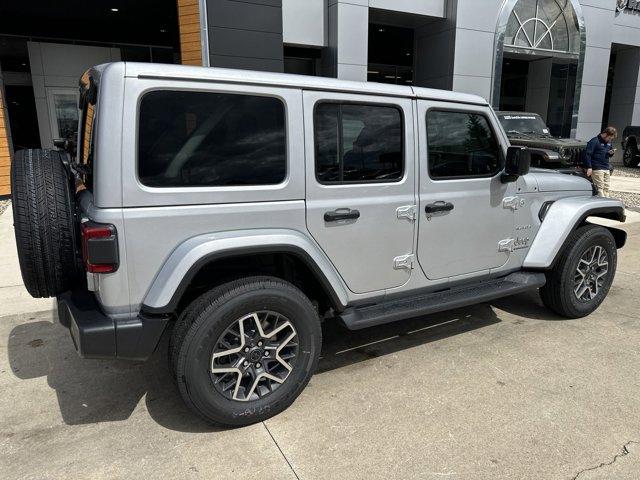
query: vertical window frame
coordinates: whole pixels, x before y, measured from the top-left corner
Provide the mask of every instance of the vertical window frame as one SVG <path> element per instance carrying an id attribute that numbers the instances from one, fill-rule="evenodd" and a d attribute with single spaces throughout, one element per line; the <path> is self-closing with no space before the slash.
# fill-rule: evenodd
<path id="1" fill-rule="evenodd" d="M 407 169 L 406 126 L 404 110 L 401 105 L 390 102 L 381 102 L 381 103 L 366 101 L 329 99 L 322 99 L 315 102 L 313 109 L 313 125 L 314 157 L 314 177 L 317 183 L 327 187 L 349 185 L 390 184 L 396 184 L 402 182 L 405 178 L 407 174 Z M 402 166 L 401 174 L 397 179 L 393 180 L 381 179 L 383 180 L 347 181 L 343 180 L 326 182 L 319 179 L 317 170 L 318 160 L 317 126 L 316 117 L 318 106 L 327 104 L 338 105 L 338 127 L 337 150 L 340 160 L 339 168 L 340 170 L 340 178 L 344 179 L 343 142 L 344 138 L 342 116 L 342 105 L 349 105 L 375 107 L 390 107 L 396 109 L 400 115 Z"/>

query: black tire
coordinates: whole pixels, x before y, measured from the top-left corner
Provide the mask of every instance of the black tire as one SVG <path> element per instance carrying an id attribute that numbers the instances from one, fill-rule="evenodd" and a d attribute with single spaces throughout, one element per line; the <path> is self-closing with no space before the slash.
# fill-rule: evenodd
<path id="1" fill-rule="evenodd" d="M 626 167 L 630 167 L 634 168 L 640 166 L 640 159 L 638 151 L 637 143 L 630 142 L 626 147 L 624 151 L 623 158 L 623 162 Z"/>
<path id="2" fill-rule="evenodd" d="M 278 414 L 292 404 L 308 383 L 317 366 L 321 347 L 321 330 L 319 317 L 311 302 L 301 291 L 291 284 L 275 277 L 249 277 L 227 283 L 208 292 L 191 303 L 180 316 L 174 328 L 169 347 L 170 364 L 175 376 L 181 396 L 187 405 L 195 412 L 209 422 L 220 425 L 237 427 L 259 422 Z M 214 349 L 220 346 L 225 333 L 236 325 L 239 319 L 258 311 L 276 312 L 286 318 L 294 328 L 296 347 L 295 362 L 285 379 L 271 391 L 258 398 L 242 401 L 226 397 L 213 382 L 212 366 Z"/>
<path id="3" fill-rule="evenodd" d="M 613 235 L 606 228 L 596 225 L 587 224 L 576 229 L 568 238 L 558 260 L 552 270 L 546 273 L 547 282 L 545 286 L 540 289 L 541 298 L 546 307 L 560 315 L 569 318 L 580 318 L 588 315 L 597 309 L 608 293 L 614 278 L 617 264 L 617 252 L 616 245 Z M 602 247 L 606 253 L 607 269 L 602 285 L 597 289 L 597 293 L 590 299 L 578 299 L 576 283 L 580 281 L 577 271 L 579 263 L 582 257 L 591 251 L 592 247 Z"/>
<path id="4" fill-rule="evenodd" d="M 63 162 L 64 153 L 52 150 L 22 150 L 17 152 L 11 166 L 12 205 L 14 218 L 14 228 L 21 273 L 26 289 L 35 298 L 52 297 L 71 289 L 78 281 L 75 221 L 74 217 L 75 207 L 70 177 Z"/>

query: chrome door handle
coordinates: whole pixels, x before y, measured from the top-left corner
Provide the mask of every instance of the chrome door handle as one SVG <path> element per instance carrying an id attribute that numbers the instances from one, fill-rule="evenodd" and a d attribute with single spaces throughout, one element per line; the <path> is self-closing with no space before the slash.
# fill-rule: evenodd
<path id="1" fill-rule="evenodd" d="M 454 209 L 454 205 L 450 202 L 438 201 L 433 203 L 425 205 L 425 213 L 432 214 L 438 212 L 448 212 Z"/>
<path id="2" fill-rule="evenodd" d="M 324 214 L 324 218 L 325 222 L 334 222 L 344 220 L 354 220 L 360 218 L 360 212 L 357 210 L 352 210 L 348 208 L 341 208 L 334 211 L 329 211 Z"/>

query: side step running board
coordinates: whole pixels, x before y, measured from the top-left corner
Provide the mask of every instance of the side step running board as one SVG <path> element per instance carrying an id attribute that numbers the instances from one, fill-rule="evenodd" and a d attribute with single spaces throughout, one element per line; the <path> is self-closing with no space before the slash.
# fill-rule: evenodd
<path id="1" fill-rule="evenodd" d="M 439 312 L 485 302 L 499 298 L 542 287 L 546 281 L 544 273 L 524 272 L 515 272 L 503 278 L 452 288 L 448 290 L 391 300 L 379 304 L 361 307 L 352 307 L 345 310 L 340 316 L 346 327 L 351 330 L 355 330 L 405 319 Z"/>

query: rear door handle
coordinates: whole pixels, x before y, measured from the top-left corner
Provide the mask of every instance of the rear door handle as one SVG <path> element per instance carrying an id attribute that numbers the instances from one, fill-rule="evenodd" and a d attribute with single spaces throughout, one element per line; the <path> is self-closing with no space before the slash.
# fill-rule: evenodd
<path id="1" fill-rule="evenodd" d="M 338 209 L 324 213 L 324 220 L 327 222 L 334 222 L 344 220 L 354 220 L 360 218 L 360 212 L 357 210 L 352 210 L 348 208 Z"/>
<path id="2" fill-rule="evenodd" d="M 439 201 L 425 205 L 425 213 L 430 214 L 441 212 L 448 212 L 454 209 L 454 205 L 449 202 L 440 201 Z"/>

